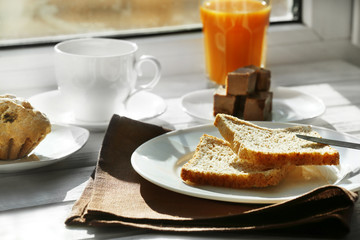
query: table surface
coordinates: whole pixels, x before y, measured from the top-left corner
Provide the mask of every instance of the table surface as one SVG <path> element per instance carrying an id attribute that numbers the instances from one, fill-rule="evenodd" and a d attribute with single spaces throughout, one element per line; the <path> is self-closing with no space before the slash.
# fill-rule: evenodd
<path id="1" fill-rule="evenodd" d="M 181 234 L 161 233 L 123 228 L 110 229 L 102 228 L 66 227 L 64 222 L 70 211 L 75 200 L 79 198 L 96 163 L 99 149 L 104 136 L 104 132 L 91 132 L 89 140 L 82 149 L 66 159 L 55 164 L 38 169 L 25 172 L 0 174 L 0 239 L 80 239 L 84 238 L 155 239 L 236 239 L 240 238 L 248 239 L 277 238 L 275 239 L 288 238 L 290 236 L 274 235 L 268 236 L 261 234 L 237 233 L 221 234 Z M 271 66 L 273 87 L 284 86 L 315 95 L 323 100 L 326 106 L 326 112 L 318 118 L 306 121 L 307 124 L 329 128 L 356 136 L 360 138 L 360 68 L 343 60 L 329 60 L 316 62 L 291 64 L 276 66 Z M 188 115 L 182 110 L 180 102 L 182 96 L 187 93 L 207 87 L 207 81 L 201 72 L 178 76 L 164 77 L 152 92 L 164 98 L 167 105 L 166 112 L 155 118 L 146 121 L 175 129 L 181 129 L 207 123 L 201 120 L 195 119 Z M 345 238 L 352 239 L 360 237 L 360 202 L 357 201 L 352 218 L 351 231 Z M 32 90 L 20 90 L 14 93 L 29 97 L 36 92 Z M 302 236 L 296 236 L 297 240 Z"/>

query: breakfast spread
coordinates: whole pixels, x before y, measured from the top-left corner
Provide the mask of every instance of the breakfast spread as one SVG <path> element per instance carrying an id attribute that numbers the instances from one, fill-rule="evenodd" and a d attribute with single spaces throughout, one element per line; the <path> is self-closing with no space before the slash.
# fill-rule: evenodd
<path id="1" fill-rule="evenodd" d="M 4 95 L 0 97 L 0 160 L 13 160 L 25 157 L 40 143 L 51 130 L 51 124 L 47 117 L 42 113 L 34 109 L 28 101 L 16 97 L 12 95 Z"/>
<path id="2" fill-rule="evenodd" d="M 295 166 L 314 165 L 339 165 L 339 152 L 335 149 L 327 145 L 309 142 L 305 140 L 297 138 L 296 134 L 302 134 L 319 137 L 320 135 L 309 126 L 298 126 L 282 129 L 272 129 L 261 127 L 251 123 L 226 114 L 218 114 L 215 119 L 214 123 L 225 140 L 204 134 L 201 138 L 193 156 L 181 169 L 181 177 L 183 181 L 189 184 L 201 184 L 237 188 L 263 187 L 276 185 L 281 182 Z"/>
<path id="3" fill-rule="evenodd" d="M 235 70 L 235 71 L 228 73 L 224 86 L 220 85 L 214 94 L 214 99 L 213 112 L 214 116 L 220 113 L 228 114 L 247 120 L 270 120 L 271 118 L 272 104 L 273 94 L 270 90 L 271 78 L 271 74 L 270 70 L 254 66 L 255 65 L 249 65 Z"/>

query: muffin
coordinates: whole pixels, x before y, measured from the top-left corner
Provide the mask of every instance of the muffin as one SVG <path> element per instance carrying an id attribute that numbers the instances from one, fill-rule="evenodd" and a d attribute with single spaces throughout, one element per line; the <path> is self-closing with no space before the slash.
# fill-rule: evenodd
<path id="1" fill-rule="evenodd" d="M 11 160 L 23 158 L 29 154 L 45 137 L 51 130 L 51 126 L 50 122 L 46 116 L 40 112 L 34 109 L 28 101 L 16 97 L 12 95 L 4 95 L 0 97 L 0 160 Z"/>

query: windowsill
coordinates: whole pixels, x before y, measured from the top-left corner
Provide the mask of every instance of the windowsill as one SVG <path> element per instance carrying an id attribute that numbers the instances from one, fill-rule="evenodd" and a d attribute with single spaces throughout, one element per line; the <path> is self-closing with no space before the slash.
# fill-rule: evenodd
<path id="1" fill-rule="evenodd" d="M 298 63 L 323 61 L 334 60 L 343 60 L 355 65 L 360 66 L 360 49 L 352 45 L 349 39 L 336 39 L 326 40 L 322 39 L 309 28 L 300 24 L 289 24 L 285 25 L 277 25 L 269 27 L 268 48 L 268 59 L 267 63 L 268 67 L 279 65 Z M 0 84 L 2 87 L 2 91 L 9 92 L 14 89 L 25 88 L 39 88 L 43 89 L 56 88 L 56 83 L 53 71 L 53 45 L 48 46 L 42 46 L 22 48 L 2 49 L 2 56 L 0 59 Z M 188 33 L 138 38 L 130 39 L 139 45 L 140 50 L 139 54 L 145 54 L 153 55 L 159 59 L 162 64 L 163 71 L 162 78 L 171 78 L 171 76 L 184 75 L 194 73 L 202 74 L 204 71 L 204 65 L 202 39 L 202 32 L 196 32 L 194 33 Z"/>

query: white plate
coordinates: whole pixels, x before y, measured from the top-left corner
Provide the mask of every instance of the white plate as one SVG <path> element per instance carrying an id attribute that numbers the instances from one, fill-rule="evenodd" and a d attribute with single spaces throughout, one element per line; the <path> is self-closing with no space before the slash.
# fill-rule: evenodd
<path id="1" fill-rule="evenodd" d="M 292 122 L 311 119 L 319 116 L 325 112 L 325 106 L 322 100 L 316 97 L 303 92 L 283 87 L 280 87 L 273 90 L 273 104 L 272 121 L 279 122 Z M 206 89 L 189 93 L 183 96 L 181 102 L 184 111 L 190 115 L 199 119 L 211 121 L 214 121 L 213 110 L 213 94 L 216 89 Z"/>
<path id="2" fill-rule="evenodd" d="M 82 128 L 73 126 L 69 126 L 59 125 L 53 124 L 51 132 L 46 136 L 43 140 L 29 155 L 34 154 L 38 157 L 38 160 L 24 159 L 15 160 L 11 161 L 0 161 L 0 173 L 4 173 L 19 172 L 46 166 L 57 162 L 64 159 L 70 155 L 81 149 L 87 141 L 89 137 L 89 130 Z"/>
<path id="3" fill-rule="evenodd" d="M 360 190 L 360 175 L 357 173 L 360 168 L 359 151 L 350 149 L 341 148 L 337 148 L 340 153 L 340 166 L 326 166 L 308 167 L 304 168 L 304 173 L 307 177 L 300 177 L 298 170 L 293 171 L 286 179 L 276 186 L 257 189 L 235 189 L 207 186 L 191 186 L 184 183 L 180 176 L 180 172 L 181 168 L 186 161 L 186 155 L 190 156 L 195 149 L 202 134 L 206 133 L 215 136 L 220 137 L 218 130 L 212 125 L 206 125 L 187 129 L 175 131 L 167 134 L 162 135 L 147 142 L 140 146 L 133 154 L 131 160 L 132 165 L 136 172 L 149 181 L 163 188 L 180 193 L 201 198 L 232 202 L 257 203 L 274 203 L 294 198 L 311 190 L 317 187 L 329 184 L 334 184 L 355 191 Z M 324 137 L 347 141 L 360 142 L 360 140 L 352 136 L 322 128 L 312 127 Z M 271 128 L 280 128 L 294 126 L 288 123 L 257 122 L 258 125 Z"/>
<path id="4" fill-rule="evenodd" d="M 62 97 L 58 90 L 54 90 L 36 95 L 30 98 L 29 101 L 34 107 L 47 115 L 52 123 L 69 124 L 84 127 L 90 130 L 104 130 L 108 127 L 108 122 L 88 122 L 76 120 L 73 113 L 69 109 L 68 104 Z M 143 120 L 155 117 L 163 113 L 166 109 L 166 104 L 162 98 L 152 93 L 143 91 L 136 94 L 129 99 L 126 110 L 121 103 L 114 113 L 137 120 Z"/>

